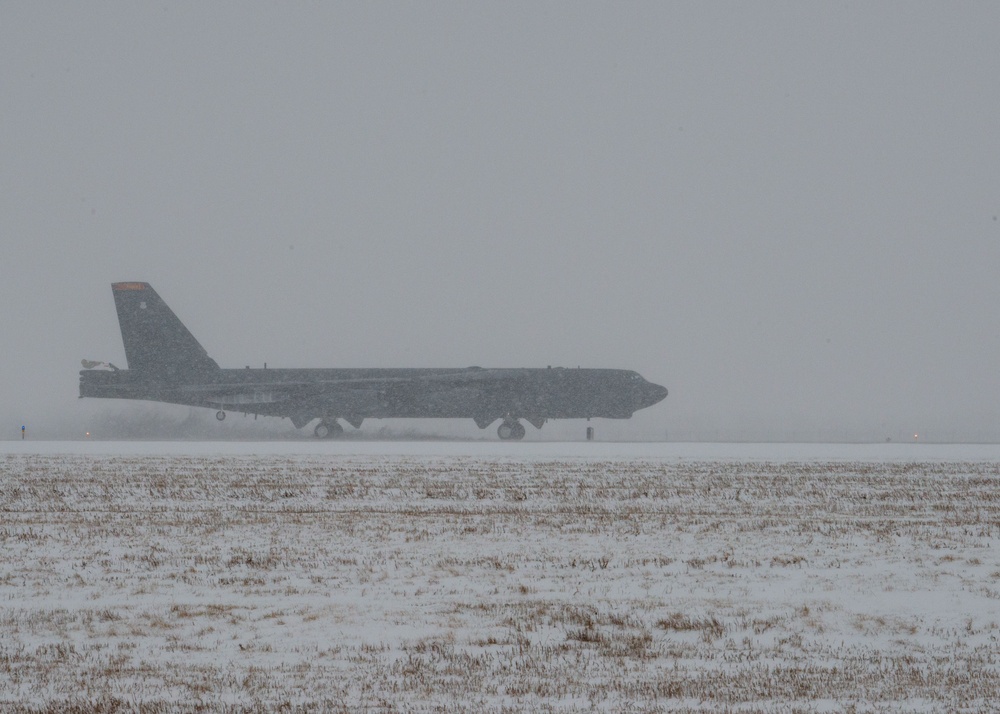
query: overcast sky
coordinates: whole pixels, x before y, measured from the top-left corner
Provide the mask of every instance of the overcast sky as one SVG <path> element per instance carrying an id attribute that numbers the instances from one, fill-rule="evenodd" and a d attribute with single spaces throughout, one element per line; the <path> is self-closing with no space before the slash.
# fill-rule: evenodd
<path id="1" fill-rule="evenodd" d="M 80 358 L 125 362 L 109 283 L 122 280 L 150 281 L 220 365 L 292 367 L 571 366 L 632 368 L 670 389 L 669 399 L 627 422 L 600 427 L 621 437 L 769 439 L 907 438 L 1000 439 L 1000 130 L 1000 3 L 803 3 L 784 3 L 140 3 L 5 3 L 0 6 L 0 331 L 0 424 L 11 439 L 25 422 L 41 435 L 59 420 L 81 420 L 113 403 L 76 400 Z"/>

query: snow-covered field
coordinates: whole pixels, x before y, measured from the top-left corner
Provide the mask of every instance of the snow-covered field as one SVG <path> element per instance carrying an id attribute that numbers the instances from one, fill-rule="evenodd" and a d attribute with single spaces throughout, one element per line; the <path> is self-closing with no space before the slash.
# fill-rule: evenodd
<path id="1" fill-rule="evenodd" d="M 869 445 L 728 445 L 468 442 L 88 443 L 0 442 L 0 710 L 174 710 L 181 709 L 348 711 L 996 711 L 1000 704 L 1000 446 Z"/>

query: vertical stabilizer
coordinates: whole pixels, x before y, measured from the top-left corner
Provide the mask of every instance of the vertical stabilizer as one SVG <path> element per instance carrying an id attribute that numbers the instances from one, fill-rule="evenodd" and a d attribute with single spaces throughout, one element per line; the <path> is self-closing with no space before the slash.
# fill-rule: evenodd
<path id="1" fill-rule="evenodd" d="M 161 376 L 197 371 L 214 370 L 220 369 L 217 364 L 148 283 L 138 282 L 112 283 L 112 288 L 129 369 Z"/>

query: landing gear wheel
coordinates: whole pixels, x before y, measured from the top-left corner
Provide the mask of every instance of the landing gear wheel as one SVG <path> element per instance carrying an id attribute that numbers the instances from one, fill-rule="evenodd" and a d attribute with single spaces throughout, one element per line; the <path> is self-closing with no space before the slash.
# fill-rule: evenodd
<path id="1" fill-rule="evenodd" d="M 343 434 L 343 427 L 336 421 L 324 421 L 319 421 L 314 430 L 315 436 L 322 439 L 326 439 L 337 438 Z"/>
<path id="2" fill-rule="evenodd" d="M 224 421 L 226 417 L 226 413 L 221 410 L 217 412 L 216 417 L 219 422 Z"/>
<path id="3" fill-rule="evenodd" d="M 497 434 L 501 440 L 521 440 L 525 435 L 525 430 L 523 425 L 519 422 L 515 420 L 513 421 L 504 421 L 498 428 Z"/>

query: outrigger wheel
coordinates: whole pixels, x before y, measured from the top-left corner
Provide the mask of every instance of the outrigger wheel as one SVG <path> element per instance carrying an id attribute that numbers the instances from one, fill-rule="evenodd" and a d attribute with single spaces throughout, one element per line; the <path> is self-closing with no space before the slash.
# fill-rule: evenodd
<path id="1" fill-rule="evenodd" d="M 343 434 L 343 427 L 335 420 L 330 421 L 322 420 L 316 426 L 314 430 L 315 436 L 322 439 L 337 438 Z"/>
<path id="2" fill-rule="evenodd" d="M 497 432 L 500 439 L 505 440 L 521 440 L 525 435 L 525 428 L 518 420 L 505 420 L 500 425 Z"/>

